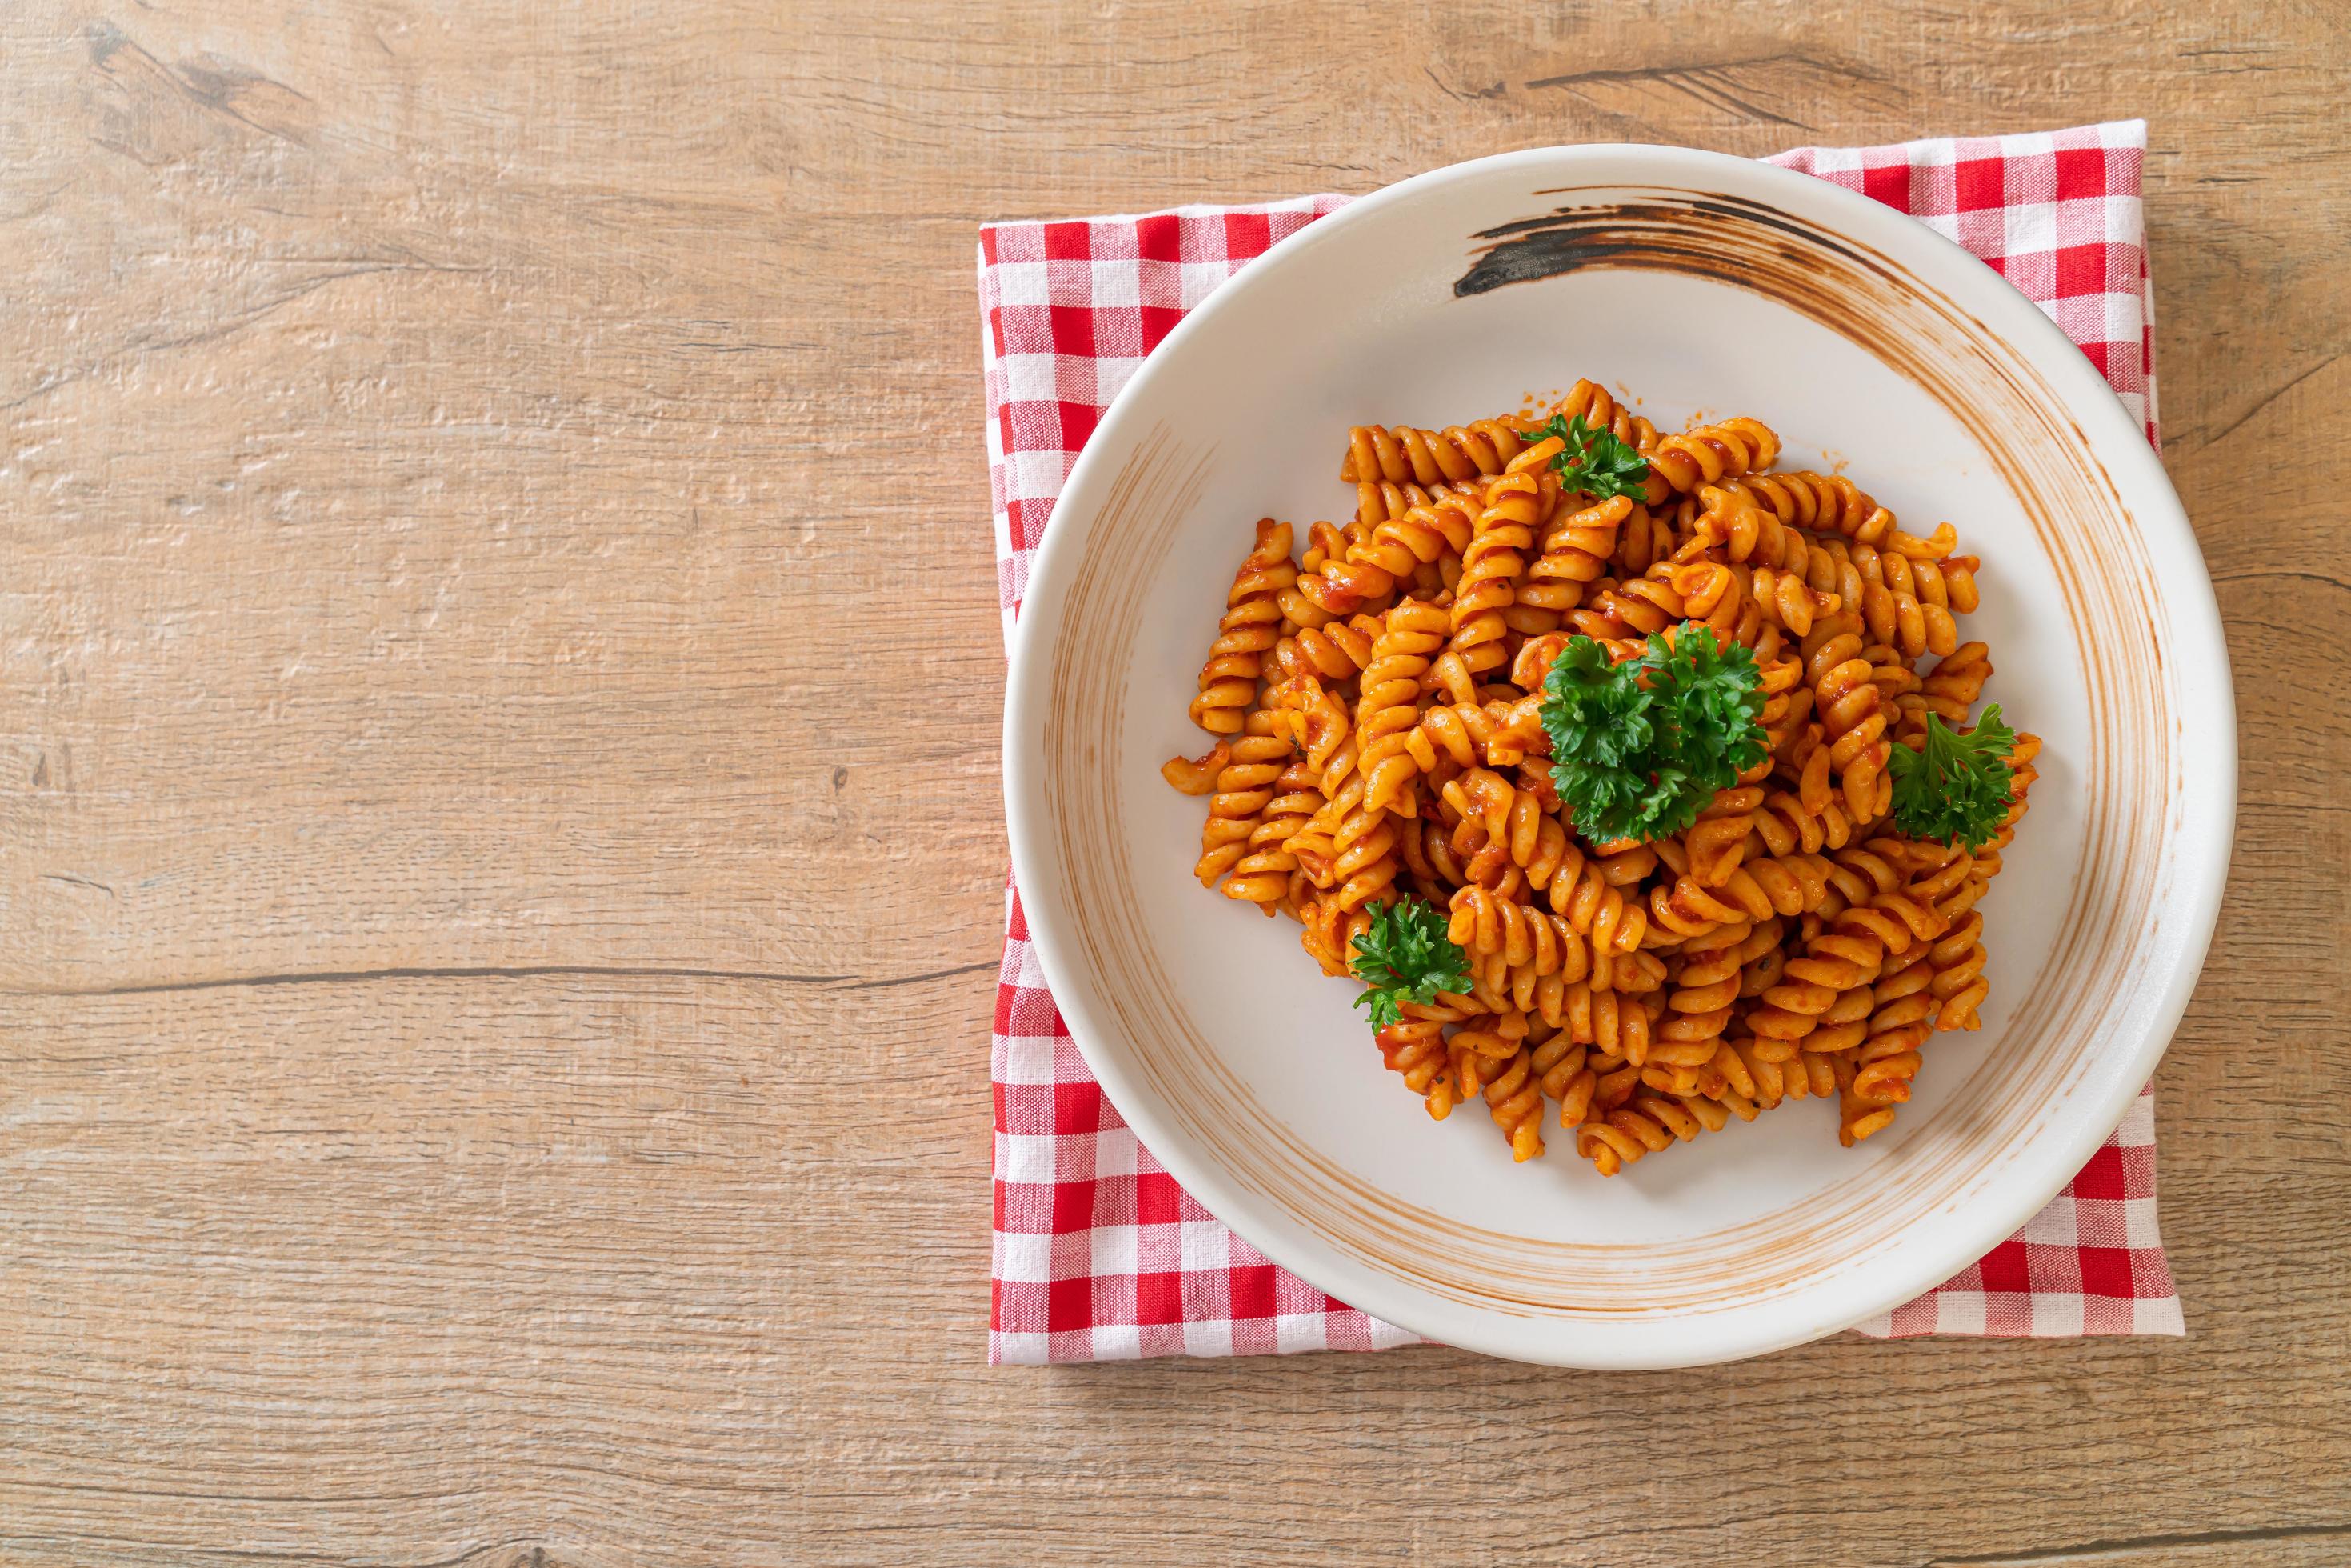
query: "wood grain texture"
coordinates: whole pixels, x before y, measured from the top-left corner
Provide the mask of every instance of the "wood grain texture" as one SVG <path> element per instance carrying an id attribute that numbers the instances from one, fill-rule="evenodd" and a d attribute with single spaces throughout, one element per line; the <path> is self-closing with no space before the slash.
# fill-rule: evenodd
<path id="1" fill-rule="evenodd" d="M 2340 136 L 2351 22 L 2332 4 L 2022 0 L 1920 10 L 1852 0 L 1606 7 L 967 4 L 421 4 L 412 0 L 30 0 L 0 26 L 0 1559 L 42 1564 L 1489 1561 L 1639 1564 L 2313 1563 L 2351 1559 L 2351 1166 L 2325 1088 L 2349 1072 L 2351 541 L 2337 499 L 2351 484 L 2351 159 Z M 2192 1333 L 2175 1342 L 1822 1343 L 1736 1368 L 1617 1377 L 1521 1368 L 1444 1351 L 1019 1371 L 986 1368 L 987 1050 L 1005 857 L 996 779 L 1002 670 L 980 443 L 971 250 L 978 221 L 1369 188 L 1439 162 L 1546 141 L 1656 139 L 1744 152 L 2137 115 L 2152 121 L 2148 196 L 2167 455 L 2218 580 L 2241 703 L 2242 803 L 2232 878 L 2205 981 L 2160 1077 L 2165 1224 Z"/>

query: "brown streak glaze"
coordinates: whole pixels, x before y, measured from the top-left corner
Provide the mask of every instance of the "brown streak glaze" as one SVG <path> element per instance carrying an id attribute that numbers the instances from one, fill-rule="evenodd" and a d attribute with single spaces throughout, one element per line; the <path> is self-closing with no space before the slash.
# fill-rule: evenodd
<path id="1" fill-rule="evenodd" d="M 1775 233 L 1788 241 L 1774 247 L 1784 256 L 1821 248 L 1862 267 L 1875 266 L 1868 253 L 1761 204 L 1740 198 L 1696 195 L 1672 202 L 1604 203 L 1560 206 L 1542 217 L 1521 220 L 1480 231 L 1473 237 L 1492 242 L 1480 249 L 1480 260 L 1453 286 L 1458 298 L 1597 266 L 1631 266 L 1681 272 L 1736 284 L 1747 274 L 1746 253 L 1756 242 Z M 1727 243 L 1712 244 L 1703 228 L 1693 230 L 1693 220 L 1707 220 L 1724 230 Z"/>

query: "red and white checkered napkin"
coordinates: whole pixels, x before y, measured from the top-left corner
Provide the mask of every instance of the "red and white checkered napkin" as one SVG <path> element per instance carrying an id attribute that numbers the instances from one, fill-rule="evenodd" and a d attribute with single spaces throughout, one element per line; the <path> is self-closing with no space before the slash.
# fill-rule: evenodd
<path id="1" fill-rule="evenodd" d="M 1414 1337 L 1341 1303 L 1270 1263 L 1186 1194 L 1131 1134 L 1088 1071 L 1050 997 L 1012 889 L 991 1056 L 996 1122 L 991 1362 L 1032 1363 L 1389 1347 Z M 1248 207 L 1190 206 L 1148 215 L 995 225 L 981 231 L 979 264 L 989 454 L 1001 595 L 1008 637 L 1028 580 L 1029 564 L 1074 457 L 1119 388 L 1178 320 L 1231 272 L 1347 199 L 1327 194 Z M 1842 184 L 1917 217 L 1979 256 L 2043 308 L 2078 343 L 2156 439 L 2155 384 L 2141 191 L 2145 125 L 2135 121 L 1993 139 L 1934 140 L 1873 149 L 1795 149 L 1771 161 Z M 2073 1184 L 2019 1233 L 1948 1284 L 1862 1327 L 1876 1336 L 2183 1333 L 2182 1312 L 2157 1232 L 2152 1098 L 2144 1093 Z"/>

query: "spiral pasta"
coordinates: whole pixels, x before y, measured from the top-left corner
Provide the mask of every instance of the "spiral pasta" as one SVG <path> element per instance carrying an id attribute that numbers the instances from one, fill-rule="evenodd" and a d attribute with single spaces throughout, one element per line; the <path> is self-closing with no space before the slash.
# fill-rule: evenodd
<path id="1" fill-rule="evenodd" d="M 1326 803 L 1320 788 L 1321 773 L 1305 758 L 1295 756 L 1294 749 L 1284 753 L 1287 761 L 1252 823 L 1242 855 L 1232 862 L 1221 890 L 1229 898 L 1255 903 L 1270 917 L 1280 901 L 1290 895 L 1293 876 L 1299 872 L 1300 862 L 1287 843 Z M 1217 821 L 1213 802 L 1211 822 Z"/>
<path id="2" fill-rule="evenodd" d="M 1349 432 L 1349 448 L 1339 476 L 1344 482 L 1378 481 L 1429 486 L 1496 474 L 1520 450 L 1523 436 L 1510 422 L 1499 418 L 1478 421 L 1468 426 L 1452 426 L 1441 431 L 1402 427 L 1357 426 Z"/>
<path id="3" fill-rule="evenodd" d="M 1295 582 L 1298 571 L 1290 559 L 1292 534 L 1290 525 L 1265 518 L 1257 525 L 1257 543 L 1237 574 L 1228 596 L 1228 609 L 1198 679 L 1199 694 L 1191 706 L 1192 720 L 1213 734 L 1238 734 L 1255 698 L 1263 653 L 1273 646 L 1280 621 L 1279 596 Z"/>
<path id="4" fill-rule="evenodd" d="M 1427 903 L 1459 966 L 1429 1001 L 1402 1000 L 1374 1031 L 1380 1058 L 1436 1119 L 1480 1100 L 1514 1163 L 1564 1145 L 1604 1176 L 1796 1101 L 1834 1105 L 1835 1135 L 1848 1146 L 1883 1132 L 1911 1098 L 1938 1031 L 1980 1028 L 1990 990 L 1982 901 L 2023 816 L 2041 741 L 2022 734 L 2009 746 L 2007 805 L 1973 848 L 1909 836 L 1895 825 L 1896 747 L 1921 747 L 1936 726 L 1964 737 L 1993 673 L 1988 647 L 1959 629 L 1979 604 L 1978 570 L 1948 522 L 1916 534 L 1852 479 L 1802 469 L 1778 473 L 1779 434 L 1743 416 L 1662 434 L 1598 383 L 1582 379 L 1547 411 L 1435 428 L 1365 425 L 1351 429 L 1340 475 L 1353 495 L 1345 521 L 1261 522 L 1228 588 L 1189 711 L 1214 744 L 1162 768 L 1171 786 L 1207 802 L 1195 875 L 1229 899 L 1298 921 L 1301 945 L 1327 974 L 1348 974 L 1389 904 Z M 1620 664 L 1696 626 L 1753 653 L 1761 758 L 1704 802 L 1686 828 L 1642 842 L 1584 838 L 1553 783 L 1542 714 L 1546 676 L 1573 638 L 1590 637 Z M 1622 444 L 1611 475 L 1577 467 L 1609 443 Z"/>
<path id="5" fill-rule="evenodd" d="M 1358 746 L 1357 766 L 1364 776 L 1364 810 L 1374 813 L 1393 810 L 1401 816 L 1414 815 L 1413 802 L 1403 796 L 1419 768 L 1409 742 L 1419 723 L 1419 684 L 1449 626 L 1446 612 L 1434 606 L 1409 600 L 1395 605 L 1384 618 L 1361 676 L 1361 695 L 1354 722 Z"/>
<path id="6" fill-rule="evenodd" d="M 1510 651 L 1506 644 L 1512 629 L 1508 612 L 1518 603 L 1517 585 L 1537 533 L 1557 495 L 1541 473 L 1515 466 L 1487 487 L 1487 504 L 1475 521 L 1470 540 L 1463 552 L 1451 610 L 1452 636 L 1446 651 L 1458 659 L 1461 671 L 1471 677 L 1509 663 Z"/>
<path id="7" fill-rule="evenodd" d="M 1848 615 L 1839 615 L 1821 622 L 1802 644 L 1808 679 L 1822 722 L 1832 769 L 1836 775 L 1848 813 L 1858 821 L 1884 815 L 1888 804 L 1879 797 L 1891 748 L 1884 738 L 1886 727 L 1886 703 Z"/>
<path id="8" fill-rule="evenodd" d="M 1387 1068 L 1401 1073 L 1408 1089 L 1421 1095 L 1431 1118 L 1443 1121 L 1459 1101 L 1444 1030 L 1449 1009 L 1416 1007 L 1406 1009 L 1410 1016 L 1379 1030 L 1374 1037 Z"/>
<path id="9" fill-rule="evenodd" d="M 1571 421 L 1580 418 L 1590 427 L 1607 429 L 1616 439 L 1646 454 L 1656 443 L 1656 433 L 1651 422 L 1634 413 L 1597 383 L 1580 378 L 1564 396 L 1550 411 L 1553 416 Z M 1654 491 L 1649 497 L 1652 503 L 1663 497 Z"/>
<path id="10" fill-rule="evenodd" d="M 1398 483 L 1384 480 L 1358 480 L 1357 526 L 1367 528 L 1402 517 L 1413 509 L 1429 507 L 1458 487 L 1448 482 L 1426 487 L 1416 482 Z M 1303 562 L 1304 570 L 1311 572 L 1319 563 L 1319 559 Z"/>
<path id="11" fill-rule="evenodd" d="M 1662 475 L 1671 490 L 1687 493 L 1705 483 L 1714 483 L 1770 466 L 1779 453 L 1777 434 L 1752 418 L 1739 417 L 1715 424 L 1699 425 L 1677 435 L 1663 437 L 1646 454 L 1653 473 Z"/>
<path id="12" fill-rule="evenodd" d="M 1246 855 L 1248 841 L 1259 826 L 1261 813 L 1274 798 L 1274 789 L 1294 748 L 1290 740 L 1272 732 L 1271 716 L 1259 710 L 1248 717 L 1251 732 L 1228 744 L 1226 761 L 1216 776 L 1196 874 L 1205 887 L 1212 887 Z"/>

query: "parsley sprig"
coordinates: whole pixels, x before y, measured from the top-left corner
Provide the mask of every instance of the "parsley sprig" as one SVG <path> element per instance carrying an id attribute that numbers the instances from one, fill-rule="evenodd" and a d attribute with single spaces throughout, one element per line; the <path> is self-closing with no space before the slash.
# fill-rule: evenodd
<path id="1" fill-rule="evenodd" d="M 1651 634 L 1643 657 L 1614 664 L 1603 644 L 1581 634 L 1568 642 L 1546 679 L 1540 717 L 1553 744 L 1553 781 L 1579 831 L 1591 842 L 1662 837 L 1688 828 L 1713 796 L 1764 756 L 1759 670 L 1749 649 L 1736 643 L 1719 643 L 1710 628 L 1685 622 L 1670 646 L 1663 635 Z"/>
<path id="2" fill-rule="evenodd" d="M 1523 437 L 1530 445 L 1555 436 L 1565 443 L 1564 449 L 1551 459 L 1551 466 L 1561 475 L 1563 490 L 1585 492 L 1596 502 L 1621 496 L 1640 498 L 1644 494 L 1648 473 L 1647 464 L 1635 448 L 1619 439 L 1607 426 L 1590 426 L 1581 413 L 1569 419 L 1554 413 L 1543 426 Z"/>
<path id="3" fill-rule="evenodd" d="M 1974 730 L 1961 733 L 1946 727 L 1938 716 L 1929 713 L 1922 748 L 1896 746 L 1889 758 L 1895 825 L 1912 837 L 1963 844 L 1971 852 L 1991 840 L 2003 825 L 2011 804 L 2013 776 L 2010 761 L 2016 733 L 2001 720 L 1999 704 L 1987 708 Z"/>
<path id="4" fill-rule="evenodd" d="M 1394 904 L 1371 906 L 1371 927 L 1354 941 L 1353 973 L 1372 988 L 1355 998 L 1355 1006 L 1369 1006 L 1371 1023 L 1376 1028 L 1401 1022 L 1400 1003 L 1430 1003 L 1439 991 L 1466 994 L 1470 985 L 1464 951 L 1449 939 L 1447 914 L 1424 900 L 1408 898 Z"/>

